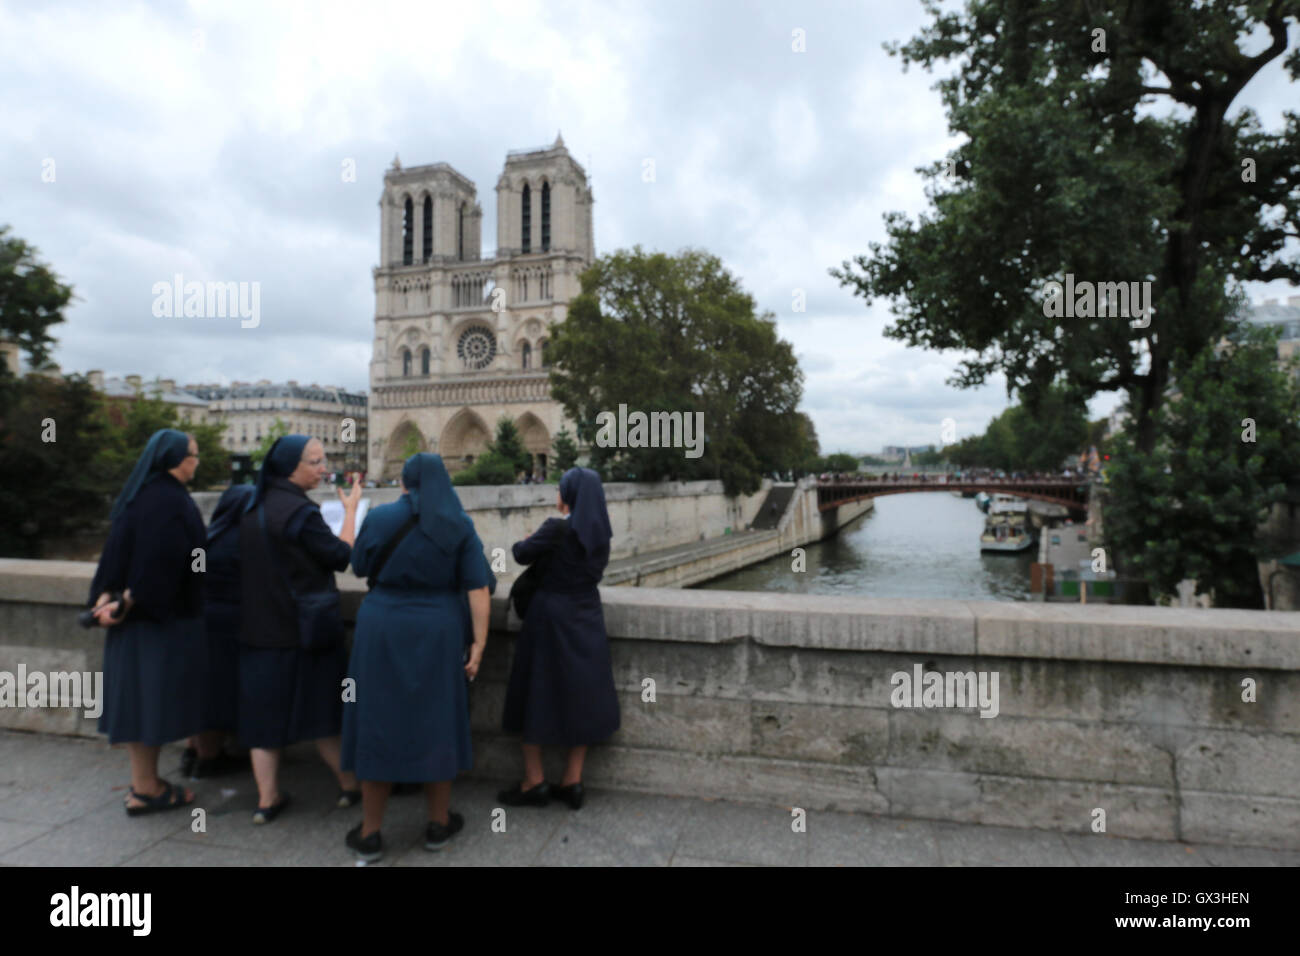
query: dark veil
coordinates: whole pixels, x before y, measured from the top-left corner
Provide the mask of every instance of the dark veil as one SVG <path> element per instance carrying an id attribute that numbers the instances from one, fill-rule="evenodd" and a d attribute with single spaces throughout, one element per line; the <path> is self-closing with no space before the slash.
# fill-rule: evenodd
<path id="1" fill-rule="evenodd" d="M 123 514 L 143 486 L 161 474 L 180 464 L 188 454 L 189 437 L 186 433 L 175 429 L 160 429 L 152 435 L 129 476 L 110 513 L 110 521 L 115 521 Z"/>
<path id="2" fill-rule="evenodd" d="M 472 530 L 472 523 L 459 501 L 441 457 L 431 453 L 419 453 L 412 456 L 405 462 L 402 473 L 402 482 L 408 493 L 413 512 L 418 516 L 420 529 L 445 554 L 453 554 Z"/>
<path id="3" fill-rule="evenodd" d="M 612 536 L 612 530 L 608 515 L 603 487 L 598 474 L 591 469 L 574 467 L 565 472 L 560 480 L 559 491 L 561 499 L 570 509 L 569 526 L 574 530 L 588 555 L 595 555 L 607 550 Z"/>

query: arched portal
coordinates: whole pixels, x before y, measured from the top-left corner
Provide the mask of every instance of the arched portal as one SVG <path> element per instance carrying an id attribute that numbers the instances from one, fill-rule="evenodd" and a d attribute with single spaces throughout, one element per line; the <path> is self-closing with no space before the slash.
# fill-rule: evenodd
<path id="1" fill-rule="evenodd" d="M 396 427 L 388 440 L 382 474 L 382 480 L 400 477 L 401 471 L 406 459 L 412 454 L 427 451 L 424 437 L 412 421 L 406 419 Z"/>
<path id="2" fill-rule="evenodd" d="M 522 443 L 533 458 L 533 469 L 541 475 L 545 474 L 550 455 L 551 436 L 545 425 L 531 411 L 519 416 L 515 423 Z"/>
<path id="3" fill-rule="evenodd" d="M 492 433 L 479 415 L 467 408 L 463 408 L 446 425 L 439 440 L 440 454 L 449 473 L 454 473 L 464 468 L 474 458 L 485 452 Z"/>

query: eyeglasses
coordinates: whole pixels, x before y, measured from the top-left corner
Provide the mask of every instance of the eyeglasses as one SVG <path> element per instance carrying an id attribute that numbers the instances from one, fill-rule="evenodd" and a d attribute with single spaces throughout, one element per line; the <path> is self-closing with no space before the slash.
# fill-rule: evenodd
<path id="1" fill-rule="evenodd" d="M 318 467 L 324 464 L 327 459 L 324 457 L 313 459 L 303 459 L 304 463 L 305 463 L 312 467 Z"/>

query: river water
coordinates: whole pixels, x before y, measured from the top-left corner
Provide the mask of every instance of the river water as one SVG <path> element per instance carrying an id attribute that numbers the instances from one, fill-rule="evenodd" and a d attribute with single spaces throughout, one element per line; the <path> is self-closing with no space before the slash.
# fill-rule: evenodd
<path id="1" fill-rule="evenodd" d="M 875 499 L 875 509 L 829 540 L 806 546 L 806 571 L 792 571 L 793 557 L 778 557 L 705 583 L 700 588 L 848 595 L 897 598 L 940 598 L 1013 601 L 1030 599 L 1030 565 L 1036 559 L 1037 547 L 1016 554 L 981 553 L 979 540 L 985 517 L 972 499 L 962 499 L 944 491 L 880 496 Z"/>

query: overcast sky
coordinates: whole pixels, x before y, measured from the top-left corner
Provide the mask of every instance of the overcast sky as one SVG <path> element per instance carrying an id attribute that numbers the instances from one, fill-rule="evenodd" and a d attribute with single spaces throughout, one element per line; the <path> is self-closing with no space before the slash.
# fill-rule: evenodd
<path id="1" fill-rule="evenodd" d="M 719 255 L 793 343 L 807 377 L 803 407 L 814 419 L 825 452 L 939 442 L 942 419 L 954 418 L 958 437 L 979 432 L 1007 403 L 1002 383 L 964 392 L 946 385 L 959 356 L 909 349 L 881 335 L 890 317 L 884 301 L 867 308 L 826 272 L 884 237 L 882 213 L 926 209 L 918 168 L 953 147 L 932 75 L 902 68 L 881 43 L 911 39 L 925 23 L 919 0 L 872 0 L 860 4 L 792 2 L 492 3 L 17 3 L 0 1 L 0 217 L 77 291 L 54 356 L 64 370 L 169 377 L 181 383 L 271 379 L 368 389 L 382 176 L 396 152 L 406 166 L 445 161 L 475 182 L 484 212 L 483 246 L 495 246 L 495 187 L 507 150 L 550 144 L 558 133 L 593 178 L 597 255 L 635 244 L 670 253 L 691 245 Z M 187 280 L 260 282 L 261 325 L 244 329 L 237 318 L 158 318 L 152 286 L 179 273 Z M 1298 97 L 1278 62 L 1241 95 L 1274 131 Z M 1251 287 L 1252 299 L 1296 293 L 1277 284 Z M 806 312 L 792 312 L 794 289 L 806 290 Z M 794 30 L 804 30 L 806 53 L 791 50 Z M 655 183 L 642 181 L 646 158 L 655 161 Z M 1109 412 L 1117 399 L 1100 397 L 1092 412 Z M 355 160 L 356 182 L 343 181 L 346 160 Z"/>

